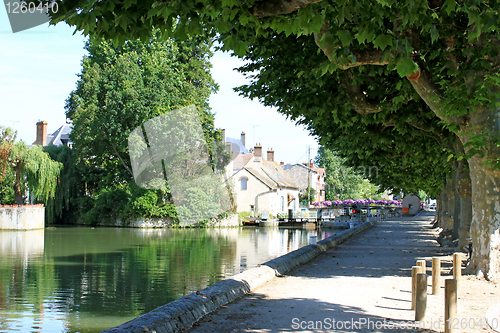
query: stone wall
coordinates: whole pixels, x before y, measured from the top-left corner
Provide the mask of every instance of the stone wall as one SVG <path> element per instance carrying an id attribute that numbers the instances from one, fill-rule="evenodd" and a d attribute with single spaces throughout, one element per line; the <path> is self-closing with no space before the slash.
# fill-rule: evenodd
<path id="1" fill-rule="evenodd" d="M 155 218 L 141 217 L 143 218 L 138 218 L 125 221 L 117 220 L 113 226 L 118 227 L 144 228 L 159 228 L 168 227 L 172 226 L 174 222 L 171 218 Z"/>
<path id="2" fill-rule="evenodd" d="M 240 225 L 238 214 L 232 214 L 227 217 L 221 220 L 215 219 L 216 218 L 212 219 L 208 225 L 210 227 L 235 227 Z"/>
<path id="3" fill-rule="evenodd" d="M 109 226 L 121 227 L 142 228 L 162 228 L 169 227 L 173 226 L 174 222 L 171 218 L 139 218 L 125 221 L 117 220 L 114 224 Z M 238 214 L 233 214 L 221 220 L 218 220 L 214 218 L 208 223 L 207 227 L 233 227 L 239 225 Z"/>
<path id="4" fill-rule="evenodd" d="M 25 205 L 21 206 L 13 205 L 0 206 L 0 230 L 24 230 L 43 229 L 45 226 L 45 208 L 41 205 Z"/>

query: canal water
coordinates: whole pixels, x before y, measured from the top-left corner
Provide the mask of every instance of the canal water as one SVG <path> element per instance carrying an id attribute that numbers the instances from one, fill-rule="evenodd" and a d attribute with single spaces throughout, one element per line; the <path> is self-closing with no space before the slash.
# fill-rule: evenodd
<path id="1" fill-rule="evenodd" d="M 309 236 L 317 235 L 318 240 L 328 237 L 336 232 L 298 229 L 244 227 L 224 229 L 151 229 L 60 227 L 31 231 L 0 231 L 0 332 L 97 332 L 121 324 L 155 308 L 213 284 L 227 277 L 309 244 Z"/>

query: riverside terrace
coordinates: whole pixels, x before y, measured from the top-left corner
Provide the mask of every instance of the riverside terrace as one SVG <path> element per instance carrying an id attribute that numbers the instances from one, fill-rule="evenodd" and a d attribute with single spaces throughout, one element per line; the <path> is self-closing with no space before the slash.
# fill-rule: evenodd
<path id="1" fill-rule="evenodd" d="M 297 226 L 311 224 L 318 226 L 331 227 L 349 227 L 349 223 L 358 222 L 365 222 L 369 220 L 380 220 L 390 218 L 403 216 L 403 210 L 400 205 L 393 207 L 381 205 L 362 205 L 359 203 L 354 203 L 349 205 L 321 206 L 316 205 L 308 211 L 296 212 L 289 211 L 289 215 L 283 214 L 278 214 L 278 222 L 280 226 Z M 258 218 L 254 223 L 246 224 L 249 225 L 258 225 Z M 266 215 L 265 220 L 268 219 Z"/>
<path id="2" fill-rule="evenodd" d="M 290 226 L 309 227 L 351 228 L 353 223 L 364 222 L 374 220 L 381 220 L 390 218 L 403 216 L 401 207 L 367 206 L 345 206 L 347 207 L 325 208 L 320 208 L 316 207 L 307 211 L 297 212 L 290 211 L 288 215 L 284 214 L 279 214 L 276 220 L 269 218 L 269 214 L 265 214 L 261 217 L 257 217 L 247 216 L 243 218 L 242 224 L 245 226 L 281 226 L 286 227 Z"/>

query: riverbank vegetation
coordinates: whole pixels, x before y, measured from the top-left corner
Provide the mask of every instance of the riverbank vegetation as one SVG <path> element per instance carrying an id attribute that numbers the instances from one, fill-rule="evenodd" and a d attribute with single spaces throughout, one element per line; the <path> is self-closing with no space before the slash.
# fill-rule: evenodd
<path id="1" fill-rule="evenodd" d="M 195 104 L 213 166 L 220 168 L 229 162 L 229 157 L 224 151 L 221 133 L 213 127 L 214 116 L 208 104 L 209 95 L 219 88 L 210 75 L 211 42 L 206 39 L 194 37 L 186 40 L 163 39 L 159 30 L 154 30 L 149 41 L 130 40 L 119 46 L 99 38 L 90 38 L 84 48 L 89 52 L 84 58 L 76 89 L 70 94 L 66 104 L 66 114 L 73 124 L 73 130 L 70 136 L 73 142 L 73 149 L 61 148 L 51 148 L 53 159 L 65 161 L 65 171 L 62 176 L 67 180 L 52 203 L 53 222 L 75 222 L 93 225 L 112 224 L 118 220 L 124 221 L 141 217 L 178 219 L 179 217 L 197 222 L 202 221 L 197 214 L 208 199 L 202 195 L 186 209 L 176 210 L 169 187 L 143 188 L 135 183 L 129 148 L 129 137 L 134 129 L 139 128 L 147 121 L 176 109 Z M 198 191 L 191 186 L 186 191 Z"/>

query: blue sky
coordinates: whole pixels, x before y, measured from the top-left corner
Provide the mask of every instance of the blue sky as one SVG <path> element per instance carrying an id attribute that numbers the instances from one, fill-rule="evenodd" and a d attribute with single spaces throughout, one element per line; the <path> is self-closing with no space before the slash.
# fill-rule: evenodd
<path id="1" fill-rule="evenodd" d="M 0 42 L 2 46 L 0 53 L 0 125 L 12 127 L 18 131 L 18 138 L 30 144 L 35 140 L 37 120 L 47 120 L 49 132 L 55 131 L 65 121 L 64 108 L 65 101 L 69 94 L 75 87 L 77 75 L 81 70 L 81 61 L 84 54 L 83 46 L 85 38 L 78 33 L 73 35 L 74 29 L 64 24 L 50 27 L 46 24 L 13 34 L 9 24 L 5 7 L 0 7 Z M 231 57 L 226 53 L 216 53 L 212 60 L 213 66 L 212 75 L 220 87 L 219 92 L 210 98 L 210 104 L 216 115 L 215 125 L 219 128 L 225 128 L 227 137 L 239 138 L 241 132 L 246 131 L 247 148 L 261 142 L 264 149 L 271 147 L 275 150 L 275 160 L 293 163 L 305 161 L 307 145 L 311 146 L 311 159 L 316 155 L 318 145 L 315 139 L 303 128 L 295 125 L 273 109 L 261 105 L 258 101 L 254 101 L 238 96 L 232 88 L 246 83 L 244 77 L 232 69 L 241 65 L 240 60 Z"/>

